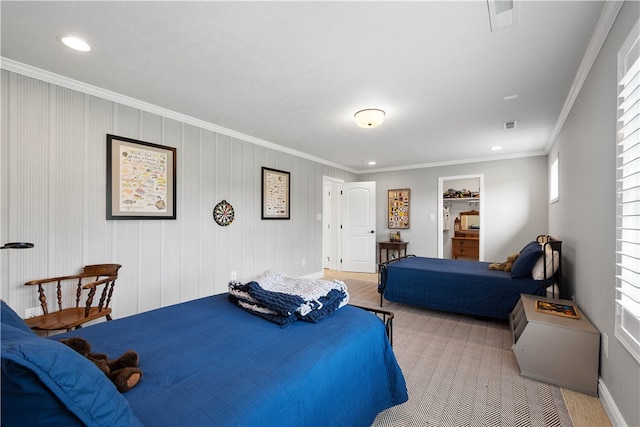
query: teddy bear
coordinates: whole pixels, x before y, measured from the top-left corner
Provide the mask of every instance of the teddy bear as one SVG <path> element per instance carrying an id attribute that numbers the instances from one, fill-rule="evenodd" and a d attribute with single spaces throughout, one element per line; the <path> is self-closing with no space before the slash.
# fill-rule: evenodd
<path id="1" fill-rule="evenodd" d="M 513 264 L 518 257 L 520 253 L 515 253 L 507 257 L 507 261 L 502 263 L 493 263 L 489 264 L 489 269 L 494 270 L 498 270 L 508 272 L 510 272 Z"/>
<path id="2" fill-rule="evenodd" d="M 92 361 L 114 384 L 119 392 L 125 392 L 136 386 L 142 377 L 142 372 L 138 367 L 138 354 L 132 350 L 127 351 L 118 358 L 110 361 L 106 354 L 91 352 L 91 345 L 85 339 L 78 337 L 72 337 L 59 340 L 62 343 L 68 346 L 80 354 Z"/>

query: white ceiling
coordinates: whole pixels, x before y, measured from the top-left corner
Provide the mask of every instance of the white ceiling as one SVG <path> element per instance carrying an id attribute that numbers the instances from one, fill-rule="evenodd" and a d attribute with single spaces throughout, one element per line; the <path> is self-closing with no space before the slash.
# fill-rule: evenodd
<path id="1" fill-rule="evenodd" d="M 276 145 L 335 163 L 353 171 L 380 170 L 544 153 L 550 146 L 562 110 L 603 7 L 601 1 L 524 1 L 516 3 L 518 22 L 506 29 L 491 31 L 487 1 L 357 2 L 192 2 L 178 1 L 156 2 L 30 2 L 1 1 L 1 57 L 130 97 Z M 383 126 L 365 130 L 354 125 L 353 113 L 364 108 L 381 108 L 387 113 Z M 67 34 L 83 36 L 93 48 L 89 53 L 78 53 L 63 46 L 56 37 Z M 503 131 L 502 121 L 518 120 L 516 129 Z M 497 153 L 489 149 L 497 144 L 504 148 Z M 367 166 L 368 160 L 376 160 L 377 166 Z M 516 100 L 503 99 L 518 93 Z"/>

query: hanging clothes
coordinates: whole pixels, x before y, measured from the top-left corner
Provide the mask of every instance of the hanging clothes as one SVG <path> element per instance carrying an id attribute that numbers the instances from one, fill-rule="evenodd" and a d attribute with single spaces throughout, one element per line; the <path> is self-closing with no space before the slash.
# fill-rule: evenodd
<path id="1" fill-rule="evenodd" d="M 451 226 L 450 221 L 450 207 L 448 206 L 444 206 L 443 209 L 443 231 L 449 231 Z"/>

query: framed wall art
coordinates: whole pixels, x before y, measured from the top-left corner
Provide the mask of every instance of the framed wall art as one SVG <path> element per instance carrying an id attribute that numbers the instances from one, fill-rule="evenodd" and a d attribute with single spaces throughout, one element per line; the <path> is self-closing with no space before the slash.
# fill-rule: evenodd
<path id="1" fill-rule="evenodd" d="M 121 219 L 176 219 L 176 148 L 131 139 L 108 134 L 107 139 L 106 216 L 108 220 Z"/>
<path id="2" fill-rule="evenodd" d="M 410 229 L 410 189 L 393 189 L 388 191 L 388 229 Z"/>
<path id="3" fill-rule="evenodd" d="M 262 167 L 262 219 L 290 219 L 290 173 L 288 172 Z"/>

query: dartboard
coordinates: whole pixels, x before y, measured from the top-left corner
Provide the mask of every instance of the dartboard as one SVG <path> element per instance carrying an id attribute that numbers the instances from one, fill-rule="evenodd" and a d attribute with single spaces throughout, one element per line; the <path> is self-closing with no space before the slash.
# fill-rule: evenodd
<path id="1" fill-rule="evenodd" d="M 223 200 L 216 205 L 213 211 L 213 217 L 216 223 L 221 226 L 226 226 L 233 222 L 234 218 L 234 207 L 225 200 Z"/>

